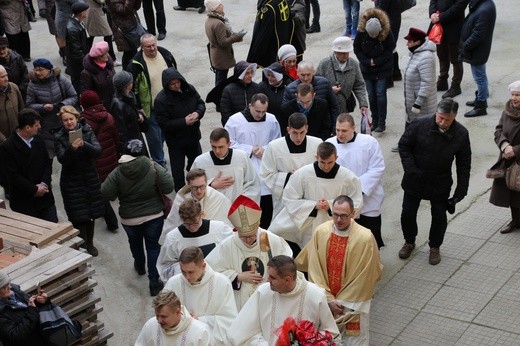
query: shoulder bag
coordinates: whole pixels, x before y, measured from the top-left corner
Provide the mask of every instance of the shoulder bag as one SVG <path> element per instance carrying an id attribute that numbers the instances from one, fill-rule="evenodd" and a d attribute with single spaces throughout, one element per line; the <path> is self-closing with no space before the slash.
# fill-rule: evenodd
<path id="1" fill-rule="evenodd" d="M 168 216 L 172 208 L 173 204 L 173 200 L 162 192 L 160 188 L 157 171 L 156 171 L 154 162 L 152 159 L 150 162 L 152 170 L 154 171 L 155 177 L 155 183 L 159 192 L 163 205 L 163 217 L 165 220 Z"/>
<path id="2" fill-rule="evenodd" d="M 515 161 L 507 170 L 505 175 L 506 185 L 510 190 L 516 191 L 520 191 L 520 165 Z"/>

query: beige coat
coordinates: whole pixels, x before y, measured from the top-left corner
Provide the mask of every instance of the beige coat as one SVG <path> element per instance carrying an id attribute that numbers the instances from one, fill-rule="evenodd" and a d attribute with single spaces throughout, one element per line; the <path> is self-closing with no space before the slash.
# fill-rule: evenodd
<path id="1" fill-rule="evenodd" d="M 210 47 L 210 57 L 212 66 L 217 69 L 226 70 L 234 67 L 235 63 L 234 53 L 233 51 L 232 44 L 236 42 L 242 41 L 242 37 L 235 33 L 230 32 L 223 21 L 212 13 L 208 13 L 208 17 L 205 24 L 205 31 L 209 41 Z"/>
<path id="2" fill-rule="evenodd" d="M 89 36 L 112 36 L 112 31 L 108 23 L 107 17 L 102 9 L 102 5 L 106 0 L 84 0 L 89 6 L 89 13 L 87 18 L 85 21 L 85 27 Z"/>
<path id="3" fill-rule="evenodd" d="M 0 0 L 0 14 L 2 18 L 4 25 L 6 33 L 10 35 L 15 35 L 21 32 L 28 32 L 31 28 L 27 16 L 25 15 L 23 2 L 19 0 Z"/>

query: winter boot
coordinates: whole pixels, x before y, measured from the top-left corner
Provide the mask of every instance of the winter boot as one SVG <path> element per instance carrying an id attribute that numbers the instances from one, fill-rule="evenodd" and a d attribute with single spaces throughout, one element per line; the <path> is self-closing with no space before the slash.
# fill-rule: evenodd
<path id="1" fill-rule="evenodd" d="M 475 117 L 487 115 L 487 101 L 482 101 L 476 100 L 475 102 L 474 109 L 464 114 L 465 117 Z"/>
<path id="2" fill-rule="evenodd" d="M 386 125 L 385 121 L 379 121 L 377 126 L 373 131 L 373 132 L 380 133 L 384 132 L 386 129 Z"/>
<path id="3" fill-rule="evenodd" d="M 451 86 L 442 96 L 443 99 L 448 98 L 452 98 L 461 94 L 461 90 L 460 85 L 458 85 L 452 84 Z"/>
<path id="4" fill-rule="evenodd" d="M 479 92 L 475 91 L 475 99 L 470 101 L 468 101 L 466 102 L 466 106 L 473 107 L 475 106 L 476 99 L 477 97 L 477 93 Z"/>
<path id="5" fill-rule="evenodd" d="M 95 225 L 94 221 L 92 221 L 87 224 L 86 229 L 86 249 L 88 253 L 94 257 L 98 257 L 98 251 L 96 247 L 95 247 L 93 243 L 94 235 L 94 225 Z"/>
<path id="6" fill-rule="evenodd" d="M 438 79 L 437 82 L 437 91 L 446 91 L 450 88 L 449 87 L 447 79 Z"/>

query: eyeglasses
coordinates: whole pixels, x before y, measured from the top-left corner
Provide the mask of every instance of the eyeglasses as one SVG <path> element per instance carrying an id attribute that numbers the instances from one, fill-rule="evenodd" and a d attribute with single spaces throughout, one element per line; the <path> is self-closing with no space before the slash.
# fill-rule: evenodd
<path id="1" fill-rule="evenodd" d="M 352 211 L 348 214 L 342 214 L 332 213 L 332 218 L 335 219 L 339 218 L 339 219 L 343 221 L 347 220 L 352 214 L 354 212 Z"/>
<path id="2" fill-rule="evenodd" d="M 183 224 L 186 228 L 193 227 L 197 227 L 201 225 L 202 223 L 202 217 L 200 217 L 200 219 L 196 222 L 190 223 L 184 222 Z"/>
<path id="3" fill-rule="evenodd" d="M 195 191 L 200 190 L 204 190 L 207 186 L 207 184 L 203 184 L 205 185 L 195 186 L 190 186 L 190 190 Z"/>

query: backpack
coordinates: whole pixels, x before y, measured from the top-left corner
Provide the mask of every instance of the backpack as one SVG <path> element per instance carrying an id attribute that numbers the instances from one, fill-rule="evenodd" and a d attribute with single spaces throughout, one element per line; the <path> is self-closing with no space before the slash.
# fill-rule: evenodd
<path id="1" fill-rule="evenodd" d="M 40 322 L 40 328 L 41 334 L 46 341 L 48 345 L 55 346 L 70 346 L 81 338 L 81 326 L 78 321 L 72 322 L 68 315 L 63 310 L 63 309 L 56 305 L 51 303 L 41 307 L 39 312 Z"/>

